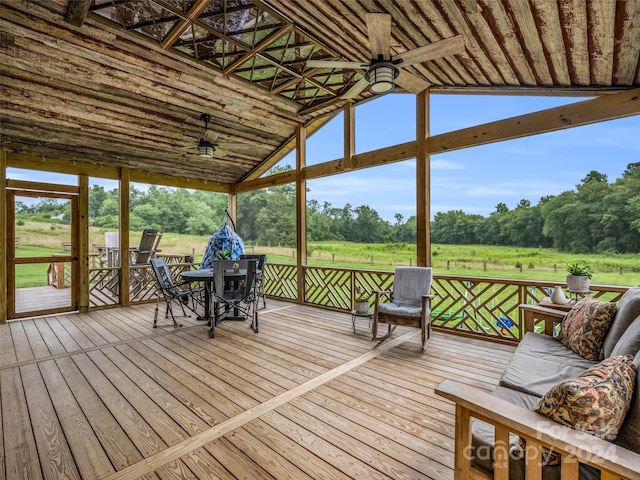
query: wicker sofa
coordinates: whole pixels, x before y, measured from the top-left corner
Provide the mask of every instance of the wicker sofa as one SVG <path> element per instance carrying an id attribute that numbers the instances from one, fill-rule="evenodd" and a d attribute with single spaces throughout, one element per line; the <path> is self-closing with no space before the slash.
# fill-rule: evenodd
<path id="1" fill-rule="evenodd" d="M 547 480 L 574 478 L 585 480 L 600 479 L 600 469 L 605 472 L 602 478 L 640 478 L 640 286 L 629 289 L 618 302 L 616 313 L 605 337 L 599 358 L 589 361 L 568 348 L 551 335 L 533 333 L 534 319 L 546 321 L 546 332 L 552 333 L 554 323 L 560 322 L 567 312 L 540 307 L 521 306 L 527 310 L 525 317 L 528 331 L 520 343 L 501 377 L 498 387 L 490 394 L 445 381 L 437 389 L 438 393 L 459 403 L 458 415 L 468 415 L 474 418 L 472 422 L 457 418 L 456 437 L 456 478 L 468 478 L 469 461 L 476 471 L 491 473 L 499 463 L 504 476 L 508 469 L 508 479 L 540 478 Z M 636 382 L 631 405 L 612 448 L 610 443 L 551 421 L 546 417 L 532 411 L 550 389 L 561 382 L 577 378 L 586 370 L 597 365 L 606 358 L 629 354 L 634 356 Z M 584 447 L 579 465 L 546 465 L 530 476 L 537 469 L 512 453 L 517 450 L 519 436 L 531 443 L 550 446 L 564 455 Z M 619 466 L 618 472 L 609 477 L 607 455 Z M 507 446 L 500 451 L 494 449 L 501 439 Z M 471 423 L 470 432 L 464 433 L 465 423 Z M 544 458 L 545 450 L 541 450 L 537 463 Z M 564 474 L 571 468 L 575 469 L 571 477 Z M 585 457 L 584 452 L 589 452 L 589 446 L 596 449 Z"/>

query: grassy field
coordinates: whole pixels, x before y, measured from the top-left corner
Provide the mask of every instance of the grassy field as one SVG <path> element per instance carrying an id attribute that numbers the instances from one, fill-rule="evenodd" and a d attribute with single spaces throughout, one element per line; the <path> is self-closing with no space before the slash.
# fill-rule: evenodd
<path id="1" fill-rule="evenodd" d="M 432 245 L 432 265 L 436 273 L 445 274 L 502 278 L 556 281 L 565 281 L 567 264 L 579 261 L 586 261 L 595 273 L 591 283 L 628 286 L 640 284 L 640 255 L 600 255 L 590 254 L 580 255 L 563 253 L 553 249 L 506 247 L 479 245 Z M 392 270 L 397 265 L 416 265 L 415 246 L 404 244 L 360 244 L 345 242 L 313 242 L 308 244 L 308 261 L 309 265 L 380 270 Z M 17 226 L 16 236 L 20 237 L 20 247 L 17 252 L 17 256 L 36 256 L 45 253 L 62 253 L 62 242 L 70 239 L 68 226 L 39 222 L 26 222 L 24 226 Z M 180 235 L 166 232 L 159 243 L 162 253 L 179 254 L 194 254 L 196 261 L 202 258 L 209 236 Z M 295 263 L 295 249 L 288 247 L 265 247 L 246 244 L 245 249 L 247 253 L 264 253 L 268 255 L 268 261 L 274 263 Z M 89 233 L 89 244 L 104 244 L 104 230 L 92 227 Z M 137 245 L 142 232 L 131 232 L 130 245 Z M 46 285 L 46 265 L 44 277 Z"/>

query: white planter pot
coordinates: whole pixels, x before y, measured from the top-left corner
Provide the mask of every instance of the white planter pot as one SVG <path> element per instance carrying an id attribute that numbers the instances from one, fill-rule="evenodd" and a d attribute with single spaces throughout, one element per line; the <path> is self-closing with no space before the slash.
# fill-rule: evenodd
<path id="1" fill-rule="evenodd" d="M 566 277 L 566 281 L 569 292 L 584 293 L 589 292 L 590 284 L 590 279 L 586 276 L 579 276 L 568 274 Z"/>
<path id="2" fill-rule="evenodd" d="M 357 313 L 361 313 L 368 314 L 368 313 L 370 309 L 370 303 L 367 299 L 367 301 L 356 301 L 355 304 L 355 310 Z"/>

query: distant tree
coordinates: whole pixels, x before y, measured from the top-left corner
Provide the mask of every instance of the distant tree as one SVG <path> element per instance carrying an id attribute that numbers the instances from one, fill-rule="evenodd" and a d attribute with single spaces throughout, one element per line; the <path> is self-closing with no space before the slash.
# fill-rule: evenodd
<path id="1" fill-rule="evenodd" d="M 390 224 L 379 217 L 377 212 L 367 205 L 361 205 L 354 210 L 355 216 L 353 227 L 354 236 L 351 241 L 366 243 L 380 243 L 388 241 L 390 236 Z"/>
<path id="2" fill-rule="evenodd" d="M 94 218 L 98 217 L 100 208 L 104 202 L 108 197 L 107 191 L 105 193 L 104 187 L 97 185 L 93 185 L 89 191 L 89 217 Z"/>
<path id="3" fill-rule="evenodd" d="M 190 213 L 186 223 L 186 233 L 194 235 L 211 235 L 221 226 L 216 223 L 211 207 L 205 203 L 198 201 L 190 201 L 189 206 Z"/>
<path id="4" fill-rule="evenodd" d="M 594 170 L 592 170 L 581 180 L 581 184 L 575 186 L 580 192 L 580 189 L 589 183 L 593 182 L 602 183 L 608 183 L 608 179 L 606 174 L 603 174 Z"/>
<path id="5" fill-rule="evenodd" d="M 452 210 L 445 213 L 439 212 L 435 215 L 431 227 L 431 239 L 434 243 L 457 244 L 470 244 L 477 243 L 477 238 L 476 234 L 478 226 L 485 220 L 481 215 L 470 215 L 465 213 L 461 210 Z"/>
<path id="6" fill-rule="evenodd" d="M 509 209 L 505 203 L 501 202 L 496 205 L 495 210 L 496 211 L 491 214 L 503 214 L 508 212 L 510 210 Z"/>
<path id="7" fill-rule="evenodd" d="M 640 162 L 634 162 L 636 163 L 632 163 L 628 164 L 625 170 L 622 175 L 622 178 L 634 177 L 640 169 Z"/>
<path id="8" fill-rule="evenodd" d="M 402 242 L 412 244 L 416 244 L 416 216 L 410 216 L 405 223 L 396 226 L 395 231 L 395 242 Z"/>

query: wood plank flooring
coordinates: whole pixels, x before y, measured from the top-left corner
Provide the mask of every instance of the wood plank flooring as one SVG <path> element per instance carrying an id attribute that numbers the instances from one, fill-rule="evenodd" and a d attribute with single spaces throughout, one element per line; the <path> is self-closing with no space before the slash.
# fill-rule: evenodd
<path id="1" fill-rule="evenodd" d="M 18 313 L 28 312 L 40 310 L 46 310 L 66 307 L 70 307 L 72 303 L 71 298 L 71 288 L 69 287 L 59 289 L 52 286 L 45 286 L 41 287 L 28 287 L 16 289 L 15 310 Z"/>
<path id="2" fill-rule="evenodd" d="M 13 321 L 0 326 L 0 421 L 1 477 L 8 479 L 346 479 L 452 479 L 454 406 L 432 391 L 443 378 L 452 378 L 485 389 L 493 389 L 514 348 L 435 332 L 424 354 L 420 352 L 418 330 L 398 328 L 391 338 L 379 344 L 370 340 L 364 319 L 354 335 L 350 315 L 270 300 L 266 310 L 260 310 L 260 333 L 255 334 L 246 322 L 225 322 L 216 328 L 216 337 L 209 340 L 205 324 L 192 318 L 182 319 L 183 328 L 152 329 L 153 305 L 148 305 Z"/>

